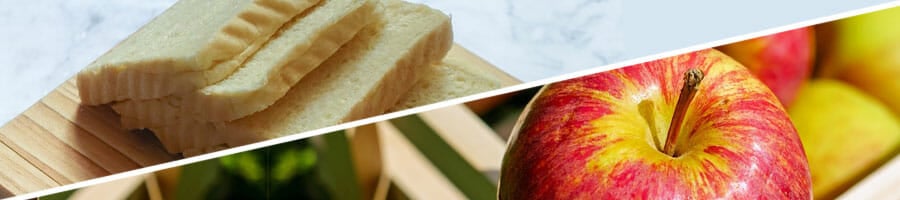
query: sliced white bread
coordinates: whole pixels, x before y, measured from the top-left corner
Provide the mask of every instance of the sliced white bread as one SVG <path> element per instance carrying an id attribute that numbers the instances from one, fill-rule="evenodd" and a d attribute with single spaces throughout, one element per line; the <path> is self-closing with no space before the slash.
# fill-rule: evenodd
<path id="1" fill-rule="evenodd" d="M 416 107 L 451 99 L 488 91 L 495 89 L 499 89 L 503 84 L 502 80 L 492 73 L 479 68 L 451 50 L 441 63 L 430 65 L 428 70 L 422 74 L 421 78 L 409 92 L 393 107 L 389 109 L 389 112 L 397 111 Z M 227 144 L 223 143 L 204 147 L 199 147 L 191 149 L 184 149 L 181 153 L 186 156 L 191 156 L 232 147 Z"/>
<path id="2" fill-rule="evenodd" d="M 367 0 L 325 0 L 324 2 L 304 13 L 288 24 L 235 72 L 224 80 L 196 91 L 180 95 L 173 95 L 157 99 L 145 100 L 133 100 L 117 103 L 112 106 L 123 118 L 123 127 L 133 129 L 164 126 L 183 121 L 189 122 L 202 121 L 218 122 L 235 120 L 262 110 L 271 105 L 285 94 L 291 87 L 335 52 L 358 32 L 375 18 L 375 2 Z"/>
<path id="3" fill-rule="evenodd" d="M 462 55 L 458 55 L 463 52 L 451 50 L 442 62 L 428 67 L 427 71 L 411 90 L 392 108 L 388 111 L 398 111 L 474 94 L 500 88 L 503 85 L 501 79 L 494 73 L 488 72 L 478 67 Z"/>
<path id="4" fill-rule="evenodd" d="M 184 124 L 150 128 L 165 145 L 170 152 L 180 152 L 185 149 L 193 149 L 226 144 L 234 146 L 333 125 L 380 114 L 396 104 L 405 93 L 410 90 L 429 64 L 440 61 L 450 48 L 452 41 L 452 34 L 449 16 L 423 5 L 408 3 L 398 0 L 380 0 L 379 5 L 382 11 L 381 15 L 374 23 L 365 28 L 335 54 L 292 87 L 286 95 L 267 109 L 244 118 L 228 122 L 207 122 Z"/>
<path id="5" fill-rule="evenodd" d="M 149 99 L 163 97 L 171 94 L 192 91 L 219 81 L 231 74 L 235 68 L 267 41 L 282 25 L 303 11 L 317 4 L 319 0 L 180 0 L 166 11 L 100 57 L 77 75 L 77 83 L 83 104 L 96 105 L 130 99 Z"/>

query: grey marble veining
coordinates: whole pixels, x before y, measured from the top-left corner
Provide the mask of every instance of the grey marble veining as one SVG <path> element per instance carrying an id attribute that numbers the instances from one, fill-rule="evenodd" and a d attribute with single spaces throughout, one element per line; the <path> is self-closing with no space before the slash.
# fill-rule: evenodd
<path id="1" fill-rule="evenodd" d="M 415 0 L 447 12 L 452 18 L 456 41 L 510 74 L 524 81 L 531 81 L 573 71 L 586 66 L 597 66 L 619 58 L 623 47 L 621 31 L 617 28 L 621 26 L 622 4 L 621 0 L 586 0 L 564 1 L 529 0 L 508 0 L 498 1 L 464 0 L 451 1 L 441 0 Z"/>
<path id="2" fill-rule="evenodd" d="M 0 123 L 5 123 L 30 106 L 91 62 L 172 4 L 175 0 L 155 1 L 129 0 L 106 1 L 96 0 L 0 0 L 0 63 Z"/>

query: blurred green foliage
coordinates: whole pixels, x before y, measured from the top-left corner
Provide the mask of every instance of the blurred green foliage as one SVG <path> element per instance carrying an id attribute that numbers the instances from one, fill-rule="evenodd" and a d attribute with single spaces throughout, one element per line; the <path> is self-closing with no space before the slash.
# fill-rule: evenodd
<path id="1" fill-rule="evenodd" d="M 38 198 L 41 200 L 64 200 L 69 198 L 76 190 L 68 190 L 70 191 L 66 191 L 53 194 L 45 196 Z"/>
<path id="2" fill-rule="evenodd" d="M 309 140 L 301 140 L 245 152 L 184 166 L 176 195 L 180 199 L 331 199 L 331 196 L 324 187 L 320 177 L 320 169 L 316 169 L 318 158 L 315 149 Z"/>
<path id="3" fill-rule="evenodd" d="M 516 118 L 521 113 L 523 109 L 538 92 L 542 87 L 534 87 L 517 92 L 505 102 L 492 109 L 480 116 L 480 117 L 486 124 L 490 125 L 494 125 L 511 116 Z"/>

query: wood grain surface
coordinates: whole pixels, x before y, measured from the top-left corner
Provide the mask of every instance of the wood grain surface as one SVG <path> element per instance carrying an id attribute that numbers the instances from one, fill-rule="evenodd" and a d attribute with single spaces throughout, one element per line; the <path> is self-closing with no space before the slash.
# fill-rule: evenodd
<path id="1" fill-rule="evenodd" d="M 89 106 L 81 105 L 74 79 L 70 79 L 11 121 L 0 128 L 0 168 L 0 198 L 32 192 L 117 173 L 175 160 L 182 156 L 167 153 L 152 133 L 145 131 L 129 131 L 121 128 L 117 114 L 107 106 Z M 460 46 L 455 45 L 453 49 L 455 58 L 468 60 L 473 64 L 493 74 L 507 86 L 519 82 Z"/>

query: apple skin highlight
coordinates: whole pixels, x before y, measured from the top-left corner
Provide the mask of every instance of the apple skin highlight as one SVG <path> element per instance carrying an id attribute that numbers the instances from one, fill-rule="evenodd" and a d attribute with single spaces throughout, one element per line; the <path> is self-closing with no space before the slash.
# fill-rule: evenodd
<path id="1" fill-rule="evenodd" d="M 640 199 L 710 199 L 714 198 L 739 199 L 808 199 L 812 198 L 810 173 L 799 137 L 786 112 L 773 93 L 737 62 L 715 50 L 703 50 L 552 84 L 545 87 L 526 109 L 521 122 L 514 130 L 502 165 L 499 196 L 502 199 L 606 199 L 611 198 Z M 687 113 L 675 151 L 676 157 L 661 153 L 661 147 L 682 85 L 684 72 L 692 68 L 701 69 L 706 75 Z"/>

